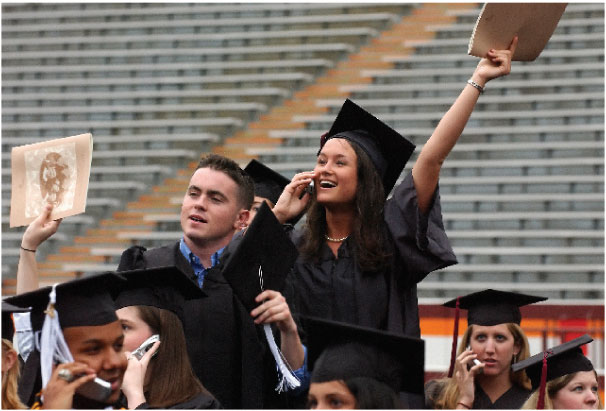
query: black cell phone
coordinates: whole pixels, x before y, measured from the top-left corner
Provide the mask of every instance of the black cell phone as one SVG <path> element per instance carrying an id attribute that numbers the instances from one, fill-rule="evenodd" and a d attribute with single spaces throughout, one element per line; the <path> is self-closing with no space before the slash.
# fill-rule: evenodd
<path id="1" fill-rule="evenodd" d="M 112 391 L 110 383 L 97 377 L 95 379 L 79 387 L 76 391 L 79 395 L 100 402 L 105 402 L 110 396 Z"/>
<path id="2" fill-rule="evenodd" d="M 313 179 L 310 183 L 304 190 L 299 198 L 300 199 L 301 199 L 307 194 L 312 195 L 314 191 L 314 183 Z"/>

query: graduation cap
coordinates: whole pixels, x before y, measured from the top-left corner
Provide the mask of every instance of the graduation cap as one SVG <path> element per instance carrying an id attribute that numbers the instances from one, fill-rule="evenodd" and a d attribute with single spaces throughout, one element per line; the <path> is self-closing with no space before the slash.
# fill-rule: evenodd
<path id="1" fill-rule="evenodd" d="M 256 160 L 253 158 L 243 170 L 253 179 L 255 187 L 255 195 L 261 197 L 265 198 L 275 205 L 286 185 L 291 181 L 287 178 Z"/>
<path id="2" fill-rule="evenodd" d="M 223 275 L 231 286 L 234 292 L 249 312 L 259 305 L 255 300 L 256 296 L 266 289 L 282 291 L 286 276 L 293 265 L 298 255 L 298 251 L 266 203 L 263 203 L 234 252 L 229 254 L 224 264 Z"/>
<path id="3" fill-rule="evenodd" d="M 476 324 L 483 326 L 491 326 L 506 323 L 515 323 L 519 325 L 521 321 L 521 315 L 519 307 L 547 300 L 546 297 L 536 296 L 490 289 L 488 289 L 451 300 L 442 305 L 451 308 L 456 308 L 457 300 L 459 301 L 459 308 L 468 310 L 468 325 Z"/>
<path id="4" fill-rule="evenodd" d="M 2 338 L 12 342 L 15 331 L 14 323 L 12 316 L 13 313 L 21 313 L 30 311 L 30 308 L 24 308 L 15 306 L 4 301 L 2 301 Z"/>
<path id="5" fill-rule="evenodd" d="M 369 156 L 383 182 L 385 197 L 390 193 L 405 165 L 415 149 L 415 145 L 390 127 L 348 99 L 346 99 L 328 133 L 321 139 L 321 149 L 330 138 L 341 138 L 357 143 Z"/>
<path id="6" fill-rule="evenodd" d="M 33 368 L 27 366 L 24 375 L 26 388 L 19 393 L 26 398 L 31 394 L 31 389 L 36 386 L 41 375 L 41 386 L 45 387 L 51 376 L 53 364 L 56 358 L 61 362 L 72 362 L 73 358 L 62 334 L 61 330 L 71 327 L 98 326 L 109 324 L 118 321 L 115 311 L 114 299 L 120 286 L 126 280 L 113 273 L 109 272 L 90 276 L 46 287 L 30 292 L 17 295 L 6 299 L 10 304 L 20 307 L 32 307 L 32 325 L 36 331 L 41 323 L 40 356 L 32 355 L 32 361 L 27 361 Z"/>
<path id="7" fill-rule="evenodd" d="M 510 323 L 521 324 L 521 313 L 519 307 L 547 300 L 547 297 L 542 297 L 490 289 L 482 291 L 458 297 L 443 304 L 443 306 L 456 309 L 455 314 L 455 323 L 449 372 L 449 377 L 452 376 L 454 368 L 454 360 L 456 356 L 456 348 L 458 333 L 458 327 L 459 309 L 468 309 L 468 326 L 475 324 L 482 326 L 492 326 L 500 324 Z"/>
<path id="8" fill-rule="evenodd" d="M 516 372 L 521 370 L 525 370 L 528 377 L 530 378 L 533 390 L 540 388 L 539 401 L 537 408 L 542 409 L 545 392 L 545 382 L 573 373 L 581 371 L 592 371 L 594 368 L 591 362 L 583 353 L 580 347 L 594 340 L 587 334 L 575 339 L 557 346 L 528 358 L 512 365 L 512 370 Z"/>
<path id="9" fill-rule="evenodd" d="M 59 314 L 59 321 L 62 328 L 78 326 L 91 326 L 104 325 L 118 320 L 115 311 L 115 307 L 112 296 L 115 296 L 124 279 L 110 272 L 90 276 L 58 284 L 56 288 L 56 302 L 54 308 Z M 9 297 L 4 301 L 19 307 L 32 307 L 32 317 L 43 317 L 49 303 L 49 296 L 53 287 L 48 286 L 33 291 Z M 32 324 L 36 323 L 33 318 Z"/>
<path id="10" fill-rule="evenodd" d="M 121 287 L 115 301 L 115 310 L 125 307 L 140 305 L 151 306 L 172 311 L 184 322 L 184 305 L 186 300 L 203 298 L 207 295 L 189 277 L 175 266 L 125 271 L 118 273 L 126 279 L 126 283 Z"/>
<path id="11" fill-rule="evenodd" d="M 301 320 L 308 336 L 308 360 L 312 375 L 311 382 L 323 382 L 360 377 L 370 378 L 388 385 L 396 392 L 403 391 L 422 394 L 424 387 L 424 355 L 425 347 L 424 340 L 365 327 L 313 317 L 304 316 Z"/>
<path id="12" fill-rule="evenodd" d="M 238 244 L 234 251 L 225 257 L 223 275 L 229 283 L 234 293 L 249 313 L 259 305 L 254 298 L 266 289 L 280 291 L 284 288 L 285 280 L 298 255 L 297 249 L 291 241 L 267 204 L 263 202 L 259 210 Z M 300 383 L 290 367 L 284 360 L 282 354 L 276 344 L 270 325 L 264 323 L 263 331 L 278 370 L 278 383 L 275 391 L 280 392 L 299 387 Z"/>
<path id="13" fill-rule="evenodd" d="M 468 54 L 478 57 L 485 57 L 489 49 L 507 49 L 516 35 L 519 39 L 518 45 L 512 58 L 513 61 L 533 61 L 540 55 L 555 30 L 560 19 L 568 3 L 490 3 L 485 4 L 481 11 L 469 41 Z"/>

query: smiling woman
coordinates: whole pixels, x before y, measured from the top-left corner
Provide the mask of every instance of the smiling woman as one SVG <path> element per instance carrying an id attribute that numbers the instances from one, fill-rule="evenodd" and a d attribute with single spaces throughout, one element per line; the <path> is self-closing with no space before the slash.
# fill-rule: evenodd
<path id="1" fill-rule="evenodd" d="M 300 256 L 295 265 L 296 306 L 301 314 L 314 316 L 416 336 L 420 336 L 417 293 L 417 284 L 431 272 L 456 263 L 456 258 L 446 235 L 442 219 L 438 181 L 442 164 L 458 140 L 478 100 L 479 90 L 468 83 L 438 125 L 420 152 L 412 170 L 400 184 L 396 184 L 415 146 L 399 133 L 350 100 L 346 100 L 329 131 L 320 140 L 320 148 L 314 170 L 297 174 L 286 187 L 273 210 L 279 221 L 284 223 L 307 209 L 307 220 L 302 230 L 294 233 L 292 239 L 299 249 Z M 490 80 L 510 73 L 512 55 L 518 42 L 515 37 L 508 49 L 491 51 L 479 63 L 472 75 L 472 82 L 482 88 Z M 315 189 L 312 195 L 306 194 L 313 181 Z"/>

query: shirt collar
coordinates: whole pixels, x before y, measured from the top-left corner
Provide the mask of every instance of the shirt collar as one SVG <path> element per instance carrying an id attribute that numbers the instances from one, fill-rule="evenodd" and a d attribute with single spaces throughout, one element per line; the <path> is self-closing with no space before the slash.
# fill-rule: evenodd
<path id="1" fill-rule="evenodd" d="M 203 266 L 198 256 L 196 256 L 186 244 L 183 238 L 181 238 L 179 247 L 180 251 L 191 265 L 192 261 Z M 224 247 L 218 250 L 211 255 L 211 267 L 207 267 L 209 268 L 214 267 L 219 261 L 222 254 L 225 249 L 225 245 Z"/>

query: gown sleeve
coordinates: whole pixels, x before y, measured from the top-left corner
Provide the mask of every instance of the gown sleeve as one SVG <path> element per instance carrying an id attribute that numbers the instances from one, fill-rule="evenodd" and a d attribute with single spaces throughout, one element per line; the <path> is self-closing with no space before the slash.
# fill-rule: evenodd
<path id="1" fill-rule="evenodd" d="M 443 225 L 440 201 L 439 186 L 436 187 L 428 212 L 423 213 L 419 210 L 416 191 L 413 180 L 412 173 L 409 173 L 399 186 L 395 189 L 392 197 L 385 203 L 385 222 L 394 241 L 394 246 L 408 275 L 410 285 L 415 284 L 422 280 L 430 272 L 458 263 L 456 259 Z"/>

